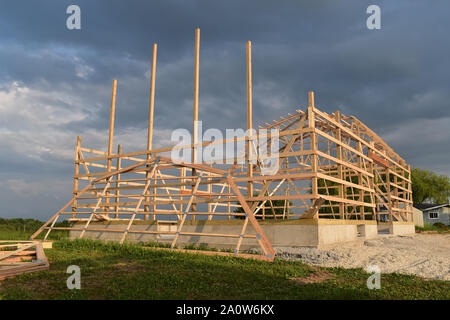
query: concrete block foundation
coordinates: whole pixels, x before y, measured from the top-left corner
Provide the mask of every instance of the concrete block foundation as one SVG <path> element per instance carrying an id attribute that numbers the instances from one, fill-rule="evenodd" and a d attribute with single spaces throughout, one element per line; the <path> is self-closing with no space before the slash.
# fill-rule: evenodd
<path id="1" fill-rule="evenodd" d="M 263 221 L 259 222 L 264 232 L 274 247 L 293 246 L 322 247 L 320 246 L 357 240 L 358 236 L 371 239 L 377 236 L 377 226 L 376 221 L 368 220 L 308 219 L 296 219 L 298 220 Z M 187 221 L 183 227 L 182 232 L 191 233 L 204 233 L 237 235 L 241 232 L 243 221 L 203 221 Z M 178 247 L 189 245 L 204 246 L 222 249 L 234 249 L 238 241 L 237 237 L 202 236 L 195 235 L 180 235 L 177 242 Z M 126 224 L 115 221 L 107 223 L 91 223 L 89 228 L 98 229 L 94 231 L 86 231 L 84 238 L 106 241 L 120 241 L 124 233 L 116 232 L 126 229 Z M 125 239 L 129 242 L 154 242 L 170 244 L 174 236 L 170 234 L 145 234 L 129 233 Z M 139 224 L 133 225 L 131 230 L 148 231 L 166 231 L 175 232 L 177 228 L 177 222 L 160 222 L 139 222 Z M 244 238 L 241 246 L 243 250 L 260 246 L 255 239 Z M 70 239 L 78 238 L 81 231 L 77 230 L 70 230 Z M 249 223 L 246 234 L 256 234 Z M 84 224 L 78 223 L 74 228 L 82 228 Z M 99 229 L 109 229 L 112 231 L 97 231 Z"/>
<path id="2" fill-rule="evenodd" d="M 415 234 L 415 226 L 413 222 L 401 222 L 396 221 L 392 222 L 380 222 L 378 225 L 378 229 L 380 233 L 387 233 L 393 235 L 410 235 Z"/>
<path id="3" fill-rule="evenodd" d="M 414 223 L 410 222 L 391 222 L 389 226 L 389 228 L 390 234 L 397 235 L 410 235 L 415 234 L 415 227 Z"/>

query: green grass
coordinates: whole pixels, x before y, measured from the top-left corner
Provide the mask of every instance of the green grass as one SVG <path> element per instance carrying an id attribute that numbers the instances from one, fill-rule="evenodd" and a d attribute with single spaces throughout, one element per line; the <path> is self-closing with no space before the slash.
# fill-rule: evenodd
<path id="1" fill-rule="evenodd" d="M 273 263 L 247 259 L 219 256 L 210 256 L 160 250 L 135 244 L 104 243 L 90 240 L 62 240 L 54 242 L 54 248 L 46 251 L 51 266 L 49 271 L 26 274 L 0 282 L 0 299 L 450 299 L 450 286 L 448 282 L 440 281 L 429 281 L 413 276 L 397 274 L 381 274 L 381 290 L 369 290 L 366 286 L 366 281 L 369 275 L 361 269 L 323 268 L 310 267 L 299 262 L 275 259 Z M 78 265 L 81 269 L 81 290 L 69 290 L 66 286 L 67 277 L 66 270 L 69 265 Z M 319 283 L 301 284 L 290 279 L 307 277 L 315 273 L 328 275 L 327 279 Z"/>
<path id="2" fill-rule="evenodd" d="M 450 228 L 444 224 L 438 223 L 431 225 L 427 223 L 424 223 L 424 227 L 415 226 L 416 232 L 427 232 L 446 233 L 450 233 Z"/>

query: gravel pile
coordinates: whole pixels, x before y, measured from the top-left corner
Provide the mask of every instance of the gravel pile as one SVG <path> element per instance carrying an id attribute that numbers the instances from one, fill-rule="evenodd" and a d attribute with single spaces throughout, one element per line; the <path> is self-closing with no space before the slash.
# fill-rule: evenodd
<path id="1" fill-rule="evenodd" d="M 299 260 L 307 264 L 320 266 L 333 267 L 355 268 L 359 267 L 366 268 L 370 265 L 375 265 L 379 267 L 382 273 L 396 272 L 417 275 L 425 278 L 445 280 L 450 281 L 450 235 L 446 234 L 419 234 L 412 236 L 383 236 L 378 239 L 362 241 L 358 241 L 331 246 L 325 249 L 321 249 L 302 247 L 276 247 L 277 257 L 290 260 Z"/>

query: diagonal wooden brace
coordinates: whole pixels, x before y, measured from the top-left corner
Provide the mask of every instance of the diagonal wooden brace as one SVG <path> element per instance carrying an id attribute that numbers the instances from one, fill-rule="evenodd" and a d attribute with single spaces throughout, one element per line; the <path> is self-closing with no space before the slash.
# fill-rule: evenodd
<path id="1" fill-rule="evenodd" d="M 234 182 L 232 176 L 227 176 L 228 183 L 232 189 L 236 196 L 240 204 L 244 210 L 248 219 L 252 225 L 257 234 L 257 240 L 261 247 L 263 251 L 265 256 L 271 261 L 273 261 L 275 255 L 275 251 L 272 247 L 270 242 L 264 233 L 261 227 L 254 216 L 254 215 L 247 203 L 244 197 L 241 193 L 239 189 Z"/>

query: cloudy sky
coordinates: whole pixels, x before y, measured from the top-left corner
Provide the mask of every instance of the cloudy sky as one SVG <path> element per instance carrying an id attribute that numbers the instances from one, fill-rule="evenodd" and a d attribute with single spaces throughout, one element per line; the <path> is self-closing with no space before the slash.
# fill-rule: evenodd
<path id="1" fill-rule="evenodd" d="M 427 168 L 441 174 L 450 174 L 450 60 L 449 29 L 450 1 L 377 1 L 351 0 L 296 1 L 174 0 L 133 1 L 113 0 L 29 1 L 0 1 L 0 217 L 19 217 L 48 218 L 71 198 L 74 148 L 77 134 L 82 136 L 84 146 L 106 150 L 111 81 L 118 78 L 118 90 L 115 144 L 121 143 L 127 153 L 145 148 L 152 44 L 158 42 L 158 61 L 156 87 L 155 146 L 166 145 L 173 129 L 191 127 L 193 96 L 193 52 L 194 28 L 201 27 L 200 74 L 200 117 L 204 128 L 216 127 L 220 129 L 245 127 L 245 42 L 251 39 L 253 52 L 254 124 L 284 115 L 306 105 L 307 90 L 315 90 L 317 107 L 327 112 L 339 109 L 345 114 L 356 116 L 374 130 L 414 167 Z M 367 8 L 372 3 L 381 7 L 381 30 L 369 30 L 366 26 Z M 81 8 L 81 30 L 68 30 L 66 8 L 75 3 Z"/>

